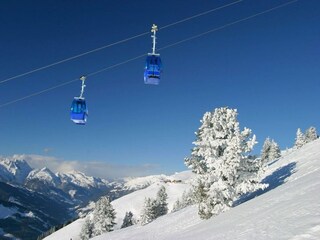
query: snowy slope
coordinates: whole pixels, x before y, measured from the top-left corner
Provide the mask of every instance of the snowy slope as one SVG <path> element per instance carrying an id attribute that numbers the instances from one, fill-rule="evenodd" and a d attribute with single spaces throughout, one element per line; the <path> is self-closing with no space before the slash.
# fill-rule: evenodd
<path id="1" fill-rule="evenodd" d="M 148 187 L 140 190 L 138 190 L 113 201 L 112 200 L 112 204 L 117 214 L 116 219 L 117 226 L 114 228 L 119 229 L 121 225 L 126 212 L 131 211 L 136 219 L 139 217 L 141 210 L 143 206 L 145 197 L 155 198 L 156 194 L 162 184 L 165 186 L 168 194 L 168 207 L 170 212 L 174 203 L 178 197 L 181 197 L 182 193 L 190 188 L 190 181 L 195 175 L 189 171 L 185 171 L 187 172 L 178 173 L 171 176 L 162 175 L 152 176 L 128 180 L 126 180 L 130 183 L 126 186 L 130 186 L 134 188 L 140 187 L 148 182 L 148 184 L 152 184 Z M 80 232 L 84 219 L 79 219 L 64 228 L 59 230 L 51 235 L 45 238 L 46 240 L 59 239 L 71 239 L 75 240 L 80 239 L 79 236 Z M 175 183 L 174 180 L 181 180 L 182 182 Z"/>
<path id="2" fill-rule="evenodd" d="M 117 214 L 116 217 L 116 221 L 117 225 L 114 229 L 120 228 L 121 225 L 126 212 L 131 211 L 133 214 L 134 218 L 139 218 L 144 202 L 145 197 L 155 198 L 160 186 L 165 186 L 168 197 L 168 208 L 171 212 L 174 202 L 181 196 L 184 191 L 190 189 L 190 178 L 194 177 L 190 171 L 186 171 L 166 178 L 166 182 L 162 181 L 155 182 L 148 187 L 144 189 L 136 191 L 130 194 L 124 196 L 112 202 L 113 207 L 114 207 Z M 180 183 L 167 182 L 167 180 L 175 180 L 182 180 L 182 182 Z"/>
<path id="3" fill-rule="evenodd" d="M 200 220 L 197 214 L 197 206 L 192 206 L 159 218 L 145 226 L 138 225 L 123 229 L 113 231 L 94 238 L 96 240 L 106 239 L 111 240 L 131 239 L 142 240 L 152 239 L 161 240 L 170 240 L 219 239 L 223 240 L 246 239 L 262 240 L 267 239 L 299 240 L 306 239 L 320 239 L 320 140 L 318 139 L 297 150 L 285 152 L 283 157 L 276 161 L 271 163 L 265 175 L 264 181 L 270 184 L 268 189 L 243 198 L 241 203 L 227 212 L 208 220 Z M 159 182 L 151 184 L 148 188 L 134 192 L 112 202 L 118 214 L 117 222 L 120 223 L 125 211 L 129 210 L 136 214 L 140 213 L 144 197 L 155 197 L 158 185 L 165 184 Z M 84 219 L 80 219 L 45 239 L 70 239 L 77 240 Z M 182 194 L 183 190 L 178 188 L 188 188 L 186 180 L 191 178 L 185 171 L 180 177 L 185 179 L 182 185 L 175 183 L 165 183 L 170 197 L 169 202 L 171 207 L 175 197 Z"/>
<path id="4" fill-rule="evenodd" d="M 116 230 L 94 238 L 96 240 L 104 239 L 113 240 L 129 239 L 144 240 L 150 239 L 165 240 L 224 239 L 222 240 L 247 239 L 261 240 L 266 239 L 288 239 L 292 240 L 309 239 L 320 239 L 320 140 L 316 140 L 295 151 L 288 151 L 283 158 L 271 163 L 264 180 L 270 184 L 269 188 L 242 199 L 242 203 L 227 212 L 208 220 L 200 220 L 195 205 L 159 218 L 145 226 L 136 225 L 125 229 Z M 112 203 L 120 214 L 120 218 L 127 207 L 137 214 L 141 209 L 141 205 L 136 204 L 146 196 L 154 196 L 157 187 L 153 184 L 149 187 L 125 196 Z M 77 240 L 83 219 L 81 219 L 45 239 L 70 239 Z M 167 183 L 168 192 L 178 190 L 169 186 L 173 183 Z"/>
<path id="5" fill-rule="evenodd" d="M 249 201 L 243 203 L 225 213 L 206 221 L 199 220 L 196 207 L 190 207 L 178 212 L 160 218 L 150 224 L 143 227 L 139 226 L 135 226 L 118 231 L 111 232 L 95 238 L 96 240 L 103 239 L 137 239 L 141 240 L 146 239 L 172 239 L 177 240 L 181 239 L 185 240 L 202 239 L 222 239 L 226 240 L 243 239 L 287 239 L 293 240 L 304 239 L 320 239 L 320 140 L 316 140 L 300 149 L 290 153 L 278 161 L 271 164 L 266 177 L 265 181 L 269 182 L 270 186 L 265 193 Z"/>

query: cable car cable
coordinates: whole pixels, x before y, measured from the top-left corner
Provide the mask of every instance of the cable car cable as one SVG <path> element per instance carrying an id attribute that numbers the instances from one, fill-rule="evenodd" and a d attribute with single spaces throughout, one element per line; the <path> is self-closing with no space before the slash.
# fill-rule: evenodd
<path id="1" fill-rule="evenodd" d="M 26 99 L 54 90 L 54 89 L 62 87 L 77 81 L 79 81 L 79 77 L 75 79 L 71 80 L 52 87 L 39 91 L 34 93 L 17 99 L 1 104 L 0 107 L 1 108 Z M 124 61 L 113 65 L 88 74 L 85 76 L 93 76 L 97 74 L 114 68 L 128 63 L 130 62 L 146 56 L 146 54 L 141 54 L 143 55 L 140 55 L 130 59 Z"/>
<path id="2" fill-rule="evenodd" d="M 185 22 L 198 17 L 203 16 L 216 11 L 233 5 L 245 1 L 243 0 L 239 0 L 234 2 L 233 2 L 229 4 L 223 5 L 223 6 L 212 9 L 209 10 L 195 15 L 181 20 L 175 22 L 170 24 L 168 24 L 162 27 L 159 27 L 159 30 L 165 29 L 175 25 L 181 23 Z"/>
<path id="3" fill-rule="evenodd" d="M 264 11 L 258 13 L 242 19 L 226 24 L 220 27 L 215 28 L 202 33 L 185 39 L 166 46 L 158 49 L 159 50 L 163 50 L 188 41 L 201 37 L 208 34 L 216 31 L 221 30 L 228 27 L 244 21 L 251 19 L 264 14 L 270 12 L 279 8 L 281 8 L 296 2 L 300 0 L 293 0 L 288 2 L 277 6 Z"/>
<path id="4" fill-rule="evenodd" d="M 67 62 L 95 52 L 114 46 L 119 44 L 124 43 L 129 41 L 149 34 L 149 31 L 118 41 L 101 47 L 79 54 L 47 65 L 42 67 L 37 68 L 21 74 L 14 76 L 8 78 L 0 81 L 0 84 L 28 75 L 45 69 Z M 241 2 L 245 0 L 239 0 L 234 2 L 215 8 L 209 10 L 192 16 L 166 25 L 158 29 L 163 29 L 171 27 L 180 23 L 185 22 L 190 20 L 213 12 L 233 5 Z"/>
<path id="5" fill-rule="evenodd" d="M 205 35 L 225 28 L 233 25 L 253 18 L 272 11 L 289 5 L 299 1 L 300 0 L 293 0 L 288 2 L 269 9 L 250 16 L 245 18 L 234 21 L 235 22 L 228 23 L 220 27 L 212 29 L 203 33 L 185 39 L 165 46 L 158 49 L 159 50 L 163 50 L 194 39 L 197 38 L 201 37 Z M 23 100 L 36 96 L 55 89 L 72 83 L 79 80 L 78 78 L 77 78 L 61 84 L 51 87 L 35 93 L 4 103 L 0 105 L 0 108 L 4 107 Z M 138 56 L 137 56 L 119 63 L 113 65 L 88 74 L 85 76 L 92 76 L 97 74 L 111 69 L 125 64 L 143 57 L 147 56 L 147 54 L 143 54 Z"/>

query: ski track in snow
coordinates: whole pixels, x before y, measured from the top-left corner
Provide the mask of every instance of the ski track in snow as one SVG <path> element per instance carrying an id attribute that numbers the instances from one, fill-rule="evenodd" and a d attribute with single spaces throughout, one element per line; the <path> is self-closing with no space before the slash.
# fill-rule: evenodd
<path id="1" fill-rule="evenodd" d="M 208 220 L 199 219 L 196 206 L 191 206 L 174 213 L 161 217 L 149 224 L 144 226 L 137 225 L 123 229 L 117 230 L 92 238 L 96 240 L 192 240 L 221 240 L 274 240 L 311 240 L 320 239 L 320 140 L 318 139 L 297 150 L 285 153 L 284 157 L 271 163 L 264 180 L 271 185 L 266 190 L 256 193 L 257 196 L 219 215 Z M 137 191 L 116 200 L 112 203 L 118 213 L 117 220 L 119 225 L 126 210 L 133 209 L 135 214 L 141 211 L 144 197 L 148 196 L 154 197 L 160 183 L 155 183 L 145 189 Z M 70 240 L 68 239 L 78 240 L 82 224 L 84 220 L 80 219 L 55 233 L 45 239 Z M 170 183 L 166 184 L 171 206 L 177 197 L 182 194 L 182 185 Z M 186 183 L 183 189 L 187 189 Z"/>

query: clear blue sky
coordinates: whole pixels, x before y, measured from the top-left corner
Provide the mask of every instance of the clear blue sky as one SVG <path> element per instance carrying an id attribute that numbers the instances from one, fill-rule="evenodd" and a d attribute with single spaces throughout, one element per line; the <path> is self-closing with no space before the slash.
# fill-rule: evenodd
<path id="1" fill-rule="evenodd" d="M 72 99 L 80 92 L 80 81 L 35 97 L 1 108 L 0 125 L 1 129 L 0 154 L 7 156 L 15 154 L 33 154 L 53 156 L 66 161 L 92 162 L 103 162 L 114 165 L 129 166 L 154 165 L 153 173 L 168 173 L 184 170 L 183 158 L 188 156 L 203 114 L 217 107 L 227 106 L 238 109 L 240 126 L 251 128 L 256 135 L 259 143 L 255 148 L 256 153 L 260 152 L 261 145 L 266 137 L 270 136 L 283 148 L 292 146 L 297 128 L 320 127 L 320 44 L 320 0 L 301 0 L 296 3 L 177 46 L 160 51 L 165 69 L 160 86 L 143 85 L 144 58 L 88 78 L 85 95 L 89 109 L 89 117 L 87 126 L 75 126 L 69 119 L 69 110 Z M 120 0 L 76 0 L 65 1 L 61 0 L 31 1 L 5 0 L 0 2 L 0 67 L 0 80 L 127 38 L 148 31 L 154 22 L 160 27 L 179 20 L 231 2 L 222 0 L 211 1 L 199 0 L 128 1 Z M 151 36 L 145 36 L 123 44 L 112 47 L 0 85 L 0 104 L 22 97 L 151 51 Z M 265 10 L 288 1 L 282 0 L 246 0 L 238 4 L 158 32 L 158 48 L 175 42 Z"/>

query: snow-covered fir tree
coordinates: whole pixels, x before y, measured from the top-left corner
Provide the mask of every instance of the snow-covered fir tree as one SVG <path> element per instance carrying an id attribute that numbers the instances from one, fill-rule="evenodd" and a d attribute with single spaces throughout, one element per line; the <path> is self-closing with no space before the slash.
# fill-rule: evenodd
<path id="1" fill-rule="evenodd" d="M 82 226 L 80 234 L 80 239 L 83 240 L 89 240 L 93 235 L 93 223 L 88 216 L 85 220 L 84 224 Z"/>
<path id="2" fill-rule="evenodd" d="M 264 142 L 261 153 L 261 161 L 263 161 L 265 163 L 269 161 L 270 159 L 269 155 L 271 147 L 271 141 L 269 137 L 264 141 Z"/>
<path id="3" fill-rule="evenodd" d="M 186 207 L 196 203 L 194 193 L 192 189 L 188 191 L 184 191 L 181 197 L 181 199 L 178 198 L 174 204 L 172 210 L 172 212 L 175 212 L 180 210 Z"/>
<path id="4" fill-rule="evenodd" d="M 270 161 L 278 158 L 281 157 L 281 153 L 279 145 L 273 140 L 270 140 L 269 136 L 265 141 L 263 145 L 263 147 L 261 153 L 261 160 L 263 163 L 264 164 Z"/>
<path id="5" fill-rule="evenodd" d="M 163 215 L 167 214 L 168 210 L 168 206 L 167 200 L 168 196 L 166 192 L 166 188 L 162 185 L 157 193 L 156 199 L 155 214 L 156 218 Z"/>
<path id="6" fill-rule="evenodd" d="M 179 198 L 174 202 L 173 207 L 171 212 L 175 212 L 180 210 L 183 209 L 183 206 Z"/>
<path id="7" fill-rule="evenodd" d="M 167 200 L 168 196 L 166 192 L 166 188 L 162 185 L 157 193 L 156 199 L 146 198 L 144 204 L 144 206 L 141 213 L 140 220 L 141 225 L 144 225 L 149 223 L 158 217 L 167 214 L 168 210 L 168 206 Z"/>
<path id="8" fill-rule="evenodd" d="M 317 139 L 318 137 L 317 132 L 315 127 L 311 127 L 307 129 L 305 133 L 305 137 L 306 143 L 311 142 Z"/>
<path id="9" fill-rule="evenodd" d="M 189 206 L 196 203 L 194 198 L 194 194 L 192 189 L 191 189 L 187 191 L 185 190 L 182 195 L 182 202 L 183 202 L 185 206 Z"/>
<path id="10" fill-rule="evenodd" d="M 279 145 L 272 139 L 271 143 L 271 147 L 269 155 L 269 160 L 273 160 L 277 159 L 281 157 L 281 151 Z"/>
<path id="11" fill-rule="evenodd" d="M 300 148 L 304 145 L 306 144 L 306 138 L 304 134 L 302 132 L 300 128 L 298 128 L 296 133 L 295 146 L 296 148 Z"/>
<path id="12" fill-rule="evenodd" d="M 113 207 L 110 202 L 108 197 L 101 197 L 96 203 L 93 213 L 93 221 L 94 225 L 93 232 L 93 236 L 101 235 L 103 233 L 113 231 L 113 228 L 116 223 L 114 222 L 116 215 L 115 211 Z"/>
<path id="13" fill-rule="evenodd" d="M 140 220 L 141 225 L 145 225 L 151 222 L 156 218 L 156 214 L 155 210 L 156 206 L 156 200 L 154 200 L 150 198 L 145 198 L 145 200 L 143 208 L 141 213 Z"/>
<path id="14" fill-rule="evenodd" d="M 133 221 L 133 214 L 130 210 L 128 213 L 127 211 L 123 220 L 123 222 L 121 226 L 121 228 L 125 228 L 133 225 L 134 224 Z"/>
<path id="15" fill-rule="evenodd" d="M 195 172 L 198 176 L 196 189 L 199 192 L 195 194 L 199 200 L 199 213 L 200 217 L 206 219 L 218 214 L 230 208 L 235 200 L 242 194 L 256 190 L 265 186 L 260 181 L 261 166 L 260 162 L 249 158 L 248 154 L 252 151 L 253 147 L 256 143 L 255 136 L 252 136 L 251 130 L 247 128 L 241 131 L 237 119 L 237 110 L 224 107 L 215 109 L 214 111 L 205 113 L 201 121 L 201 125 L 196 135 L 195 147 L 192 149 L 191 156 L 185 159 L 185 164 Z"/>

